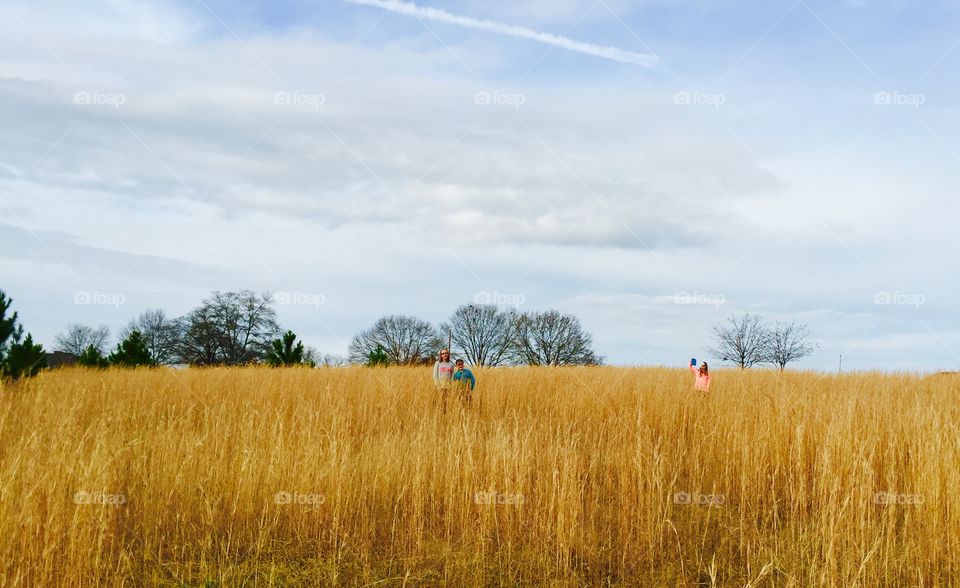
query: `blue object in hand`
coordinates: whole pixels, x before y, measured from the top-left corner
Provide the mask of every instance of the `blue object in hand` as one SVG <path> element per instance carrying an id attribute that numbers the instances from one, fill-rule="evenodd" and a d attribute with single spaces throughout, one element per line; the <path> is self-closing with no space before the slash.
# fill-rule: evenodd
<path id="1" fill-rule="evenodd" d="M 697 361 L 696 358 L 691 358 L 691 364 L 692 366 L 696 366 L 697 365 Z"/>

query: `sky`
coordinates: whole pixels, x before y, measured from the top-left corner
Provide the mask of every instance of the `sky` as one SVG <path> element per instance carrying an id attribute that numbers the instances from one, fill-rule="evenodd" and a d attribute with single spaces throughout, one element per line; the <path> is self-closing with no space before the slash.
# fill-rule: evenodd
<path id="1" fill-rule="evenodd" d="M 439 324 L 459 305 L 484 301 L 522 310 L 555 309 L 578 316 L 608 363 L 619 365 L 685 365 L 691 356 L 709 360 L 711 328 L 734 315 L 757 312 L 768 322 L 805 322 L 817 349 L 798 368 L 844 370 L 936 371 L 960 369 L 960 319 L 956 289 L 960 246 L 955 188 L 960 170 L 960 5 L 944 0 L 784 0 L 514 0 L 510 2 L 365 0 L 281 1 L 1 0 L 0 5 L 0 282 L 28 331 L 48 348 L 69 323 L 105 324 L 116 332 L 141 311 L 162 307 L 171 317 L 185 314 L 215 290 L 273 291 L 280 322 L 321 352 L 344 355 L 352 336 L 386 313 L 414 314 Z"/>

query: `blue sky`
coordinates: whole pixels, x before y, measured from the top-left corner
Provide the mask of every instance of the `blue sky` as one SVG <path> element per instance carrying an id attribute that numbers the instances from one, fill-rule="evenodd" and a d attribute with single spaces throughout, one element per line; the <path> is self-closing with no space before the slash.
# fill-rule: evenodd
<path id="1" fill-rule="evenodd" d="M 957 67 L 960 63 L 960 7 L 948 2 L 786 2 L 521 0 L 514 2 L 132 2 L 88 2 L 6 2 L 0 8 L 0 286 L 15 298 L 25 326 L 47 345 L 69 322 L 104 323 L 116 330 L 141 311 L 155 306 L 179 316 L 215 289 L 253 288 L 281 293 L 280 319 L 321 352 L 344 353 L 350 337 L 382 314 L 402 311 L 440 322 L 458 305 L 487 297 L 533 310 L 555 308 L 580 316 L 602 354 L 615 364 L 681 364 L 691 356 L 704 357 L 711 327 L 733 313 L 758 312 L 773 321 L 807 322 L 819 349 L 799 367 L 833 370 L 841 353 L 850 369 L 955 370 L 960 362 L 960 327 L 954 290 L 959 237 L 953 221 L 959 157 Z"/>

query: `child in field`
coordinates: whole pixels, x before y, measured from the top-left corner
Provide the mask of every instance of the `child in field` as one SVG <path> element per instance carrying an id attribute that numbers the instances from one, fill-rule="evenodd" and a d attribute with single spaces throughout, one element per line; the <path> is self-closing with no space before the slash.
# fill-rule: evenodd
<path id="1" fill-rule="evenodd" d="M 695 375 L 695 382 L 694 389 L 703 392 L 708 392 L 711 379 L 709 372 L 708 364 L 706 362 L 702 362 L 698 370 L 696 366 L 696 359 L 692 359 L 688 369 Z"/>
<path id="2" fill-rule="evenodd" d="M 453 376 L 455 364 L 450 361 L 450 352 L 446 348 L 440 351 L 439 360 L 435 362 L 433 369 L 433 381 L 438 391 L 445 392 L 450 389 Z"/>
<path id="3" fill-rule="evenodd" d="M 456 368 L 452 379 L 458 384 L 460 395 L 462 400 L 469 404 L 472 400 L 472 392 L 476 384 L 476 380 L 471 370 L 465 368 L 463 359 L 458 359 L 455 364 Z"/>

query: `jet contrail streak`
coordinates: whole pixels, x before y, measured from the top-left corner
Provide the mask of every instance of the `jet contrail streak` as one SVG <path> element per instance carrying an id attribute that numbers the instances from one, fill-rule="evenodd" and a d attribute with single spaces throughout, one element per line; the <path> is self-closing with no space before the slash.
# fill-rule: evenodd
<path id="1" fill-rule="evenodd" d="M 377 7 L 392 12 L 435 21 L 527 39 L 573 51 L 625 63 L 633 64 L 648 68 L 656 68 L 660 61 L 656 55 L 632 52 L 613 47 L 581 42 L 565 37 L 518 26 L 487 20 L 481 20 L 449 13 L 444 10 L 421 6 L 400 0 L 343 0 L 351 4 Z"/>

